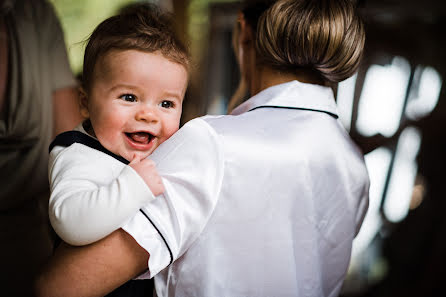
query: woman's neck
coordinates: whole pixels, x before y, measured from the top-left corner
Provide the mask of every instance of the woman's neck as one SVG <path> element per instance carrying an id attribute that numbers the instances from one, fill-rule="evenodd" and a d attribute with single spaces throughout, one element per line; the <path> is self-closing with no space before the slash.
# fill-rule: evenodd
<path id="1" fill-rule="evenodd" d="M 303 83 L 309 83 L 314 84 L 325 85 L 323 80 L 318 76 L 316 74 L 304 72 L 297 73 L 293 73 L 276 70 L 269 67 L 258 67 L 257 70 L 253 74 L 251 81 L 250 88 L 250 92 L 251 96 L 252 96 L 267 88 L 280 84 L 296 80 Z"/>

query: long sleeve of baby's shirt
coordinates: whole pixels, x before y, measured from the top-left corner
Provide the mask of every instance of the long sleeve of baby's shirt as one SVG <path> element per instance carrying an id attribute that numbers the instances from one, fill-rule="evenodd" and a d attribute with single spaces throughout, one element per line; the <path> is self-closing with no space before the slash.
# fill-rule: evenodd
<path id="1" fill-rule="evenodd" d="M 79 143 L 75 143 L 68 147 L 55 146 L 50 153 L 49 170 L 49 177 L 51 194 L 49 204 L 49 216 L 51 224 L 58 235 L 66 242 L 72 245 L 85 245 L 101 239 L 121 227 L 127 220 L 138 212 L 141 207 L 155 198 L 143 179 L 130 167 L 106 154 Z"/>

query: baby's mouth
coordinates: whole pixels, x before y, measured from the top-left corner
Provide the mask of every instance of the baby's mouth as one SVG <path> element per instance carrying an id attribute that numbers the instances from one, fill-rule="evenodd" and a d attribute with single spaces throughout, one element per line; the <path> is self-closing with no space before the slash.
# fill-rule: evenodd
<path id="1" fill-rule="evenodd" d="M 131 139 L 134 142 L 142 144 L 147 144 L 155 137 L 151 134 L 146 132 L 136 132 L 132 133 L 125 133 L 127 137 Z"/>

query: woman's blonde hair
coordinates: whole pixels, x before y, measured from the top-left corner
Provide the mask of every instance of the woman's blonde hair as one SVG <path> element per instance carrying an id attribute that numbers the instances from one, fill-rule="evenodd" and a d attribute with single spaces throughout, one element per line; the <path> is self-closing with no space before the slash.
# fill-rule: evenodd
<path id="1" fill-rule="evenodd" d="M 251 22 L 256 33 L 256 52 L 259 63 L 280 70 L 290 72 L 309 71 L 317 73 L 325 82 L 335 83 L 350 77 L 358 68 L 362 55 L 365 39 L 364 26 L 351 0 L 281 0 L 277 1 L 259 1 L 268 4 L 266 10 Z M 243 12 L 246 16 L 246 8 Z"/>

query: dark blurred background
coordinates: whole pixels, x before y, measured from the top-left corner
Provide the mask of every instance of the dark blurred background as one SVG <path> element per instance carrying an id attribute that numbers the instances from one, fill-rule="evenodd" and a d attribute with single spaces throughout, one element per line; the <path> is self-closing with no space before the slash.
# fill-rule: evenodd
<path id="1" fill-rule="evenodd" d="M 445 35 L 442 30 L 445 26 L 446 2 L 438 0 L 360 0 L 358 5 L 366 25 L 367 36 L 364 60 L 356 75 L 334 87 L 342 122 L 364 153 L 371 180 L 370 207 L 362 228 L 354 243 L 350 268 L 342 293 L 344 297 L 375 296 L 446 296 L 442 287 L 446 280 L 446 194 L 446 137 L 442 136 L 446 121 L 445 89 L 443 83 L 446 73 Z M 161 0 L 151 1 L 174 13 L 178 29 L 190 45 L 194 64 L 191 82 L 184 107 L 183 122 L 200 115 L 226 113 L 227 102 L 237 86 L 239 75 L 231 46 L 232 29 L 237 14 L 238 2 L 226 0 Z M 75 73 L 81 73 L 83 41 L 97 24 L 123 6 L 134 1 L 125 0 L 52 0 L 63 25 L 72 68 Z"/>

